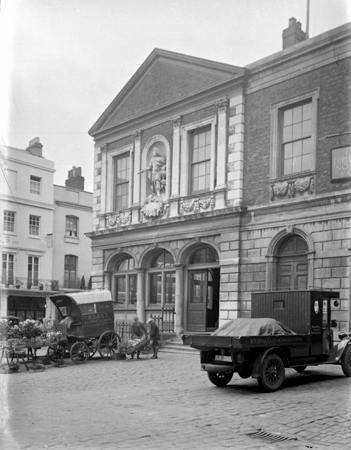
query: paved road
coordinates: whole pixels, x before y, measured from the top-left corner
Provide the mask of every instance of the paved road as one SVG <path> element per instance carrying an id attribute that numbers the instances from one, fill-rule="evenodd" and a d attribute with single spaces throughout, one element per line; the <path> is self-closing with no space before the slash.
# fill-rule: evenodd
<path id="1" fill-rule="evenodd" d="M 199 371 L 198 354 L 161 353 L 159 360 L 102 361 L 97 359 L 81 365 L 68 364 L 61 368 L 48 367 L 44 372 L 24 372 L 8 375 L 0 375 L 2 391 L 1 402 L 2 419 L 0 423 L 5 429 L 0 447 L 7 450 L 18 449 L 178 449 L 321 449 L 330 448 L 334 450 L 350 448 L 351 436 L 351 409 L 350 402 L 351 378 L 343 377 L 340 366 L 318 366 L 302 376 L 289 370 L 284 388 L 276 393 L 266 394 L 260 392 L 254 379 L 243 380 L 236 376 L 227 388 L 217 388 L 209 382 L 205 373 Z M 290 439 L 280 443 L 248 435 L 259 430 L 271 434 L 274 440 L 278 435 Z"/>

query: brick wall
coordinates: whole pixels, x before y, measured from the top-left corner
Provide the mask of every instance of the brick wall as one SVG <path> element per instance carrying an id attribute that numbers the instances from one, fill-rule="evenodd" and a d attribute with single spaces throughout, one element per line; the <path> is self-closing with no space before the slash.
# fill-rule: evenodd
<path id="1" fill-rule="evenodd" d="M 291 99 L 319 89 L 319 95 L 317 121 L 316 194 L 330 192 L 351 187 L 351 182 L 331 183 L 330 174 L 330 150 L 338 143 L 342 145 L 351 144 L 351 135 L 345 135 L 332 138 L 327 136 L 349 132 L 351 127 L 350 94 L 351 81 L 349 75 L 351 71 L 351 60 L 349 58 L 323 67 L 264 89 L 248 94 L 246 100 L 245 110 L 246 114 L 245 135 L 244 178 L 244 204 L 251 205 L 269 203 L 269 186 L 271 131 L 271 106 L 276 103 Z"/>

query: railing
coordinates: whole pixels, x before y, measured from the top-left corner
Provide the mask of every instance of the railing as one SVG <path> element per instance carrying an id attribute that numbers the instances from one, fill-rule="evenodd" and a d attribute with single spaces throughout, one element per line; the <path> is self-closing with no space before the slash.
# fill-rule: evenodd
<path id="1" fill-rule="evenodd" d="M 155 315 L 151 316 L 155 321 L 161 332 L 165 332 L 170 333 L 175 331 L 175 309 L 173 304 L 167 304 L 169 305 L 164 305 L 162 308 L 161 315 Z"/>
<path id="2" fill-rule="evenodd" d="M 115 326 L 115 330 L 118 335 L 119 335 L 122 341 L 125 341 L 131 338 L 132 333 L 131 330 L 131 323 L 130 323 L 126 321 L 116 321 Z"/>
<path id="3" fill-rule="evenodd" d="M 59 284 L 58 280 L 39 279 L 34 281 L 23 277 L 15 277 L 12 283 L 5 284 L 5 287 L 15 289 L 28 289 L 35 290 L 54 291 L 59 290 Z"/>

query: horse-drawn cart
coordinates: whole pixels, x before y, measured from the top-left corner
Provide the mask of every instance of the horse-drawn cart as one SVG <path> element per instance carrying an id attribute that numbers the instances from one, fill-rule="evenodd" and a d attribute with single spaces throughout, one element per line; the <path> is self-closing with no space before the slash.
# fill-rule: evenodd
<path id="1" fill-rule="evenodd" d="M 121 339 L 114 330 L 114 316 L 111 295 L 110 291 L 105 290 L 103 291 L 75 292 L 62 294 L 55 294 L 50 297 L 57 309 L 59 323 L 54 325 L 54 330 L 58 337 L 52 341 L 48 348 L 48 356 L 51 360 L 56 361 L 63 358 L 68 352 L 73 362 L 82 362 L 92 357 L 97 351 L 102 358 L 112 357 L 117 351 Z"/>

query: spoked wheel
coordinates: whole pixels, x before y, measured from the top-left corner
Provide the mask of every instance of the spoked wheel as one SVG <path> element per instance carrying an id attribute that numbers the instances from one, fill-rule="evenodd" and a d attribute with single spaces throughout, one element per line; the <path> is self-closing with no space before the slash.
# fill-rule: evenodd
<path id="1" fill-rule="evenodd" d="M 344 375 L 348 377 L 351 377 L 351 345 L 349 344 L 344 351 L 341 360 L 341 364 Z"/>
<path id="2" fill-rule="evenodd" d="M 231 380 L 233 376 L 233 372 L 207 372 L 208 377 L 211 382 L 215 385 L 219 387 L 223 387 L 227 385 Z"/>
<path id="3" fill-rule="evenodd" d="M 47 352 L 47 356 L 52 362 L 56 362 L 60 360 L 63 360 L 65 355 L 65 345 L 60 343 L 58 344 L 52 345 L 48 347 Z"/>
<path id="4" fill-rule="evenodd" d="M 121 341 L 119 336 L 113 331 L 105 331 L 100 337 L 98 343 L 98 351 L 102 358 L 110 358 L 117 352 L 118 346 L 120 342 Z"/>
<path id="5" fill-rule="evenodd" d="M 303 373 L 306 370 L 307 366 L 305 365 L 301 366 L 294 367 L 294 370 L 299 373 Z"/>
<path id="6" fill-rule="evenodd" d="M 71 360 L 75 363 L 80 363 L 85 361 L 89 358 L 90 354 L 90 353 L 89 349 L 87 345 L 84 341 L 76 341 L 71 347 L 70 352 L 70 356 Z"/>
<path id="7" fill-rule="evenodd" d="M 271 392 L 275 391 L 279 389 L 283 383 L 285 378 L 285 369 L 284 364 L 280 356 L 274 353 L 271 353 L 266 356 L 261 366 L 260 371 L 260 375 L 257 379 L 258 383 L 262 389 L 266 391 Z"/>

